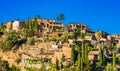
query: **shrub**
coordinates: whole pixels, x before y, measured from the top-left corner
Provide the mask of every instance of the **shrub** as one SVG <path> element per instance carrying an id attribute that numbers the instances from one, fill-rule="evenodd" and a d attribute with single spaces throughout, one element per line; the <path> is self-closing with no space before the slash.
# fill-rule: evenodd
<path id="1" fill-rule="evenodd" d="M 18 58 L 14 61 L 18 64 L 21 62 L 21 58 Z"/>
<path id="2" fill-rule="evenodd" d="M 63 53 L 61 60 L 63 63 L 65 60 L 65 55 Z"/>
<path id="3" fill-rule="evenodd" d="M 28 42 L 29 45 L 34 45 L 35 41 L 34 37 L 31 37 Z"/>
<path id="4" fill-rule="evenodd" d="M 13 32 L 9 32 L 11 33 L 8 33 L 6 38 L 1 41 L 0 45 L 2 50 L 4 51 L 8 51 L 12 49 L 15 44 L 16 46 L 16 44 L 18 41 L 18 37 L 17 33 Z"/>

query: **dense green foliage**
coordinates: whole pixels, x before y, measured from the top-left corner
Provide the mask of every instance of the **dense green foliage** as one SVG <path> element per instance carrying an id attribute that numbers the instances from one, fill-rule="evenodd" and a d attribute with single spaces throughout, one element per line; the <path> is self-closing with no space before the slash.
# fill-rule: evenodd
<path id="1" fill-rule="evenodd" d="M 56 57 L 56 62 L 55 66 L 56 70 L 59 70 L 59 61 Z"/>
<path id="2" fill-rule="evenodd" d="M 2 24 L 2 26 L 0 26 L 0 32 L 4 34 L 6 33 L 6 26 Z"/>
<path id="3" fill-rule="evenodd" d="M 65 60 L 65 55 L 63 53 L 61 60 L 63 63 Z"/>
<path id="4" fill-rule="evenodd" d="M 102 46 L 100 44 L 99 52 L 100 62 L 100 66 L 104 64 L 105 60 L 104 54 L 103 53 Z"/>
<path id="5" fill-rule="evenodd" d="M 113 51 L 113 55 L 111 56 L 113 56 L 113 60 L 112 65 L 113 71 L 116 71 L 116 55 Z"/>
<path id="6" fill-rule="evenodd" d="M 13 67 L 8 70 L 11 71 L 22 71 L 14 66 L 11 66 Z"/>
<path id="7" fill-rule="evenodd" d="M 75 60 L 75 49 L 73 45 L 71 48 L 71 59 L 73 62 L 74 64 Z"/>
<path id="8" fill-rule="evenodd" d="M 6 51 L 11 50 L 16 43 L 17 43 L 18 39 L 18 34 L 15 32 L 9 32 L 4 40 L 2 40 L 0 45 L 2 50 Z"/>
<path id="9" fill-rule="evenodd" d="M 0 71 L 5 71 L 9 70 L 9 65 L 7 61 L 4 61 L 0 59 Z"/>
<path id="10" fill-rule="evenodd" d="M 31 37 L 28 41 L 29 46 L 30 45 L 34 45 L 35 41 L 34 37 Z"/>
<path id="11" fill-rule="evenodd" d="M 57 19 L 61 21 L 65 19 L 64 14 L 60 13 L 59 15 L 58 13 Z"/>

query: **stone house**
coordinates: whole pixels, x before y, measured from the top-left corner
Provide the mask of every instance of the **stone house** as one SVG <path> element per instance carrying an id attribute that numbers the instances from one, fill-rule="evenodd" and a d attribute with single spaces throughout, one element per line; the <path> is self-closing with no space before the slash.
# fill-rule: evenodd
<path id="1" fill-rule="evenodd" d="M 97 39 L 93 36 L 85 36 L 85 40 L 87 40 L 92 41 L 90 40 L 95 40 Z"/>
<path id="2" fill-rule="evenodd" d="M 73 23 L 71 23 L 68 25 L 71 31 L 77 30 L 77 29 L 81 30 L 81 33 L 85 33 L 90 30 L 88 29 L 86 24 L 82 24 L 71 22 Z"/>
<path id="3" fill-rule="evenodd" d="M 80 29 L 86 29 L 86 27 L 87 29 L 86 24 L 82 24 L 74 23 L 70 23 L 69 25 L 71 29 L 71 30 Z"/>
<path id="4" fill-rule="evenodd" d="M 115 40 L 115 38 L 109 35 L 107 36 L 107 40 L 111 40 L 111 41 Z"/>
<path id="5" fill-rule="evenodd" d="M 99 51 L 89 51 L 88 53 L 88 57 L 89 61 L 98 61 L 99 59 Z"/>
<path id="6" fill-rule="evenodd" d="M 37 19 L 37 21 L 39 25 L 40 26 L 42 26 L 39 28 L 43 28 L 41 32 L 44 32 L 42 31 L 47 30 L 47 32 L 52 32 L 57 31 L 55 30 L 62 26 L 62 23 L 60 22 L 55 22 L 55 20 L 51 19 L 43 19 L 39 18 L 41 19 Z"/>
<path id="7" fill-rule="evenodd" d="M 116 39 L 114 40 L 116 40 L 120 39 L 120 34 L 113 34 L 112 37 Z"/>
<path id="8" fill-rule="evenodd" d="M 97 42 L 96 38 L 93 36 L 85 36 L 85 40 L 90 42 L 88 42 L 89 44 L 94 46 Z"/>
<path id="9" fill-rule="evenodd" d="M 104 42 L 108 40 L 105 38 L 102 38 L 99 40 Z"/>
<path id="10" fill-rule="evenodd" d="M 54 56 L 52 60 L 53 62 L 54 64 L 56 60 L 56 57 L 60 62 L 61 60 L 61 58 L 63 54 L 65 55 L 65 59 L 70 59 L 71 57 L 71 50 L 70 46 L 65 44 L 66 45 L 62 45 L 64 46 L 60 49 L 58 49 L 59 51 L 54 52 Z"/>
<path id="11" fill-rule="evenodd" d="M 15 20 L 13 21 L 12 21 L 5 23 L 6 28 L 7 26 L 7 31 L 13 30 L 18 31 L 22 28 L 21 27 L 26 23 L 23 21 L 19 21 Z"/>

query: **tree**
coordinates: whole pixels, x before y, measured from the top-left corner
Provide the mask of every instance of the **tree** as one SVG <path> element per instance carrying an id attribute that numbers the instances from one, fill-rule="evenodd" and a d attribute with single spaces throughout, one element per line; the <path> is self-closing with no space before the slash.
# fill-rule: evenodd
<path id="1" fill-rule="evenodd" d="M 62 22 L 62 20 L 64 20 L 65 19 L 64 14 L 60 13 L 59 15 L 58 13 L 57 19 Z"/>
<path id="2" fill-rule="evenodd" d="M 81 61 L 85 62 L 84 58 L 85 60 L 85 53 L 84 42 L 82 42 L 82 55 L 81 53 L 82 57 L 83 60 Z"/>
<path id="3" fill-rule="evenodd" d="M 18 41 L 18 33 L 14 32 L 9 32 L 4 40 L 1 41 L 1 44 L 3 44 L 3 46 L 1 46 L 1 48 L 3 51 L 7 51 L 12 49 L 14 45 L 16 45 Z"/>
<path id="4" fill-rule="evenodd" d="M 45 71 L 46 70 L 46 66 L 43 62 L 42 64 L 42 68 L 41 66 L 40 71 Z M 33 71 L 37 71 L 35 70 L 30 70 Z M 28 71 L 30 71 L 29 69 Z"/>
<path id="5" fill-rule="evenodd" d="M 85 59 L 85 63 L 87 66 L 88 54 L 87 43 L 85 43 L 84 52 L 85 52 L 84 56 L 85 54 L 85 58 L 84 61 Z"/>
<path id="6" fill-rule="evenodd" d="M 6 26 L 4 24 L 3 26 L 3 22 L 2 25 L 0 27 L 0 32 L 4 34 L 8 31 L 6 31 Z"/>
<path id="7" fill-rule="evenodd" d="M 75 60 L 75 52 L 74 45 L 71 49 L 71 59 L 73 62 L 74 64 Z"/>
<path id="8" fill-rule="evenodd" d="M 8 71 L 9 69 L 9 65 L 7 61 L 4 61 L 0 59 L 0 71 Z"/>
<path id="9" fill-rule="evenodd" d="M 35 41 L 34 37 L 31 37 L 28 42 L 29 45 L 34 45 Z"/>
<path id="10" fill-rule="evenodd" d="M 85 57 L 84 61 L 85 59 L 86 70 L 89 71 L 90 71 L 90 66 L 88 58 L 88 43 L 85 43 Z"/>
<path id="11" fill-rule="evenodd" d="M 10 27 L 9 29 L 12 30 L 13 28 L 13 22 L 12 24 L 11 22 Z"/>
<path id="12" fill-rule="evenodd" d="M 90 66 L 88 58 L 88 43 L 82 42 L 82 46 L 81 57 L 81 71 L 88 70 L 86 71 L 90 71 Z"/>
<path id="13" fill-rule="evenodd" d="M 65 60 L 65 55 L 63 53 L 61 60 L 63 63 Z"/>
<path id="14" fill-rule="evenodd" d="M 34 67 L 25 67 L 25 70 L 28 71 L 45 71 L 45 67 L 43 67 L 43 68 L 39 70 L 38 68 Z"/>
<path id="15" fill-rule="evenodd" d="M 56 70 L 59 70 L 59 61 L 56 57 L 56 62 L 55 66 Z"/>
<path id="16" fill-rule="evenodd" d="M 104 64 L 105 60 L 104 53 L 103 55 L 102 45 L 100 45 L 99 52 L 100 64 L 100 66 Z"/>
<path id="17" fill-rule="evenodd" d="M 30 37 L 34 35 L 34 34 L 38 29 L 38 24 L 37 19 L 40 17 L 36 16 L 33 20 L 28 19 L 26 22 L 26 25 L 23 27 L 21 32 L 23 36 L 28 37 Z"/>
<path id="18" fill-rule="evenodd" d="M 69 34 L 66 34 L 66 33 L 62 35 L 61 38 L 63 41 L 67 41 L 69 37 Z"/>
<path id="19" fill-rule="evenodd" d="M 40 15 L 37 15 L 33 18 L 35 18 L 35 20 L 40 19 Z"/>
<path id="20" fill-rule="evenodd" d="M 18 65 L 21 61 L 21 58 L 20 57 L 16 59 L 15 61 Z M 14 66 L 13 65 L 13 67 L 14 67 Z"/>
<path id="21" fill-rule="evenodd" d="M 20 69 L 19 69 L 14 66 L 12 66 L 9 71 L 20 71 Z"/>
<path id="22" fill-rule="evenodd" d="M 32 37 L 34 35 L 34 31 L 31 30 L 27 28 L 23 28 L 22 31 L 22 35 L 25 37 Z"/>
<path id="23" fill-rule="evenodd" d="M 116 55 L 113 51 L 113 60 L 112 65 L 113 71 L 116 71 Z"/>
<path id="24" fill-rule="evenodd" d="M 112 64 L 111 63 L 107 63 L 107 66 L 105 67 L 105 71 L 113 71 L 112 66 Z"/>
<path id="25" fill-rule="evenodd" d="M 77 63 L 78 67 L 78 71 L 81 71 L 82 70 L 81 65 L 82 61 L 81 63 L 81 58 L 80 54 L 78 54 L 78 58 Z"/>
<path id="26" fill-rule="evenodd" d="M 36 15 L 34 19 L 34 30 L 37 31 L 38 29 L 38 24 L 37 19 L 40 19 L 40 15 Z"/>
<path id="27" fill-rule="evenodd" d="M 73 38 L 76 39 L 77 39 L 78 35 L 79 37 L 81 33 L 80 34 L 80 30 L 77 30 L 73 31 Z"/>

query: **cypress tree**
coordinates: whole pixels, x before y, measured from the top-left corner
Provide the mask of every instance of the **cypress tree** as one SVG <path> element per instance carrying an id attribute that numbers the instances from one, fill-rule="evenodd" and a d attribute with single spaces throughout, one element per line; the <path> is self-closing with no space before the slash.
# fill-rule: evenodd
<path id="1" fill-rule="evenodd" d="M 117 70 L 116 69 L 116 56 L 114 52 L 113 53 L 113 63 L 112 65 L 113 71 Z"/>
<path id="2" fill-rule="evenodd" d="M 84 59 L 80 58 L 81 62 L 81 71 L 83 71 L 84 67 L 83 69 L 83 60 Z"/>
<path id="3" fill-rule="evenodd" d="M 83 61 L 82 59 L 83 63 L 85 58 L 84 46 L 84 42 L 82 42 L 82 57 Z"/>
<path id="4" fill-rule="evenodd" d="M 113 71 L 111 63 L 107 63 L 107 66 L 105 67 L 105 71 Z"/>
<path id="5" fill-rule="evenodd" d="M 65 55 L 63 53 L 61 60 L 63 63 L 65 60 Z"/>
<path id="6" fill-rule="evenodd" d="M 78 63 L 77 61 L 78 66 L 78 70 L 80 71 L 81 69 L 81 58 L 79 53 L 78 56 Z"/>
<path id="7" fill-rule="evenodd" d="M 85 43 L 85 48 L 84 46 L 85 50 L 84 48 L 85 55 L 84 53 L 85 58 L 84 61 L 85 59 L 85 64 L 87 64 L 87 43 Z"/>
<path id="8" fill-rule="evenodd" d="M 56 66 L 55 64 L 56 70 L 59 70 L 59 61 L 56 57 Z"/>
<path id="9" fill-rule="evenodd" d="M 88 44 L 83 42 L 82 43 L 82 49 L 81 47 L 82 51 L 78 54 L 78 64 L 77 62 L 78 66 L 78 70 L 80 71 L 84 71 L 85 70 L 90 71 L 90 66 L 88 58 Z"/>
<path id="10" fill-rule="evenodd" d="M 10 26 L 10 30 L 14 29 L 13 28 L 13 23 L 11 23 Z"/>
<path id="11" fill-rule="evenodd" d="M 86 57 L 87 58 L 86 54 L 87 54 L 86 50 L 86 46 L 85 42 L 82 42 L 82 60 L 81 58 L 82 62 L 81 60 L 82 64 L 82 71 L 84 71 L 86 68 L 86 59 L 87 61 Z"/>
<path id="12" fill-rule="evenodd" d="M 100 45 L 99 52 L 100 64 L 100 66 L 103 65 L 104 61 L 105 61 L 104 56 L 102 49 L 102 45 Z"/>
<path id="13" fill-rule="evenodd" d="M 86 42 L 85 47 L 85 62 L 87 71 L 90 71 L 90 66 L 88 58 L 88 44 Z"/>
<path id="14" fill-rule="evenodd" d="M 74 63 L 75 61 L 75 50 L 73 46 L 71 49 L 71 59 Z"/>

